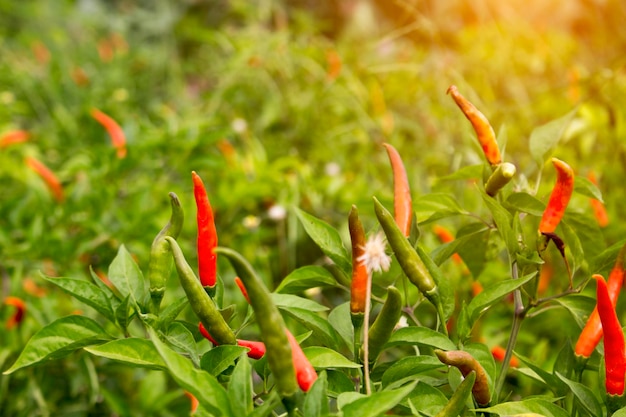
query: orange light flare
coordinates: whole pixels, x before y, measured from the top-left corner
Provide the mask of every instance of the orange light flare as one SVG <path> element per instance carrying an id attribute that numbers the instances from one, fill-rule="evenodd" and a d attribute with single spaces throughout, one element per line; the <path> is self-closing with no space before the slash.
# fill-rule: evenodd
<path id="1" fill-rule="evenodd" d="M 55 199 L 58 203 L 62 203 L 65 199 L 64 195 L 64 191 L 61 183 L 55 174 L 47 166 L 37 159 L 33 157 L 26 157 L 25 162 L 27 166 L 37 174 L 39 175 L 41 179 L 45 182 L 51 193 Z"/>
<path id="2" fill-rule="evenodd" d="M 491 351 L 492 355 L 496 361 L 501 362 L 503 361 L 505 357 L 506 351 L 503 347 L 499 346 L 495 346 L 490 349 L 492 350 Z M 519 361 L 516 357 L 512 356 L 509 362 L 509 366 L 516 368 L 519 366 Z"/>
<path id="3" fill-rule="evenodd" d="M 21 298 L 13 296 L 9 296 L 5 298 L 4 303 L 5 305 L 15 307 L 15 311 L 13 315 L 7 320 L 6 324 L 6 328 L 10 330 L 21 324 L 24 318 L 26 310 L 26 304 Z"/>
<path id="4" fill-rule="evenodd" d="M 6 132 L 0 136 L 0 148 L 4 148 L 14 144 L 22 143 L 28 141 L 30 135 L 27 131 L 21 130 L 15 130 Z"/>
<path id="5" fill-rule="evenodd" d="M 127 153 L 126 144 L 126 137 L 121 127 L 112 117 L 95 108 L 92 108 L 91 113 L 92 117 L 103 126 L 109 135 L 113 146 L 117 151 L 117 157 L 121 159 L 125 158 Z"/>

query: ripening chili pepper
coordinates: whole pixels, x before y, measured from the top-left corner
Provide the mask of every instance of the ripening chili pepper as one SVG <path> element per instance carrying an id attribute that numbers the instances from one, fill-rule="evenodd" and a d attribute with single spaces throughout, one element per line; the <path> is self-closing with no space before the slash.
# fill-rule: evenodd
<path id="1" fill-rule="evenodd" d="M 603 203 L 598 199 L 592 198 L 590 201 L 594 215 L 599 226 L 601 227 L 605 227 L 609 224 L 609 220 L 607 212 L 605 207 Z M 598 185 L 596 177 L 594 172 L 590 171 L 587 177 L 594 185 Z"/>
<path id="2" fill-rule="evenodd" d="M 239 277 L 235 277 L 234 280 L 240 291 L 248 303 L 250 303 L 250 301 L 249 296 L 245 287 L 243 283 Z"/>
<path id="3" fill-rule="evenodd" d="M 197 398 L 194 395 L 187 391 L 185 391 L 185 395 L 190 399 L 190 414 L 193 415 L 197 410 L 199 406 L 199 402 Z"/>
<path id="4" fill-rule="evenodd" d="M 496 139 L 495 133 L 488 120 L 475 106 L 459 93 L 457 87 L 453 85 L 448 88 L 447 93 L 451 95 L 457 105 L 462 111 L 473 127 L 475 131 L 480 144 L 487 160 L 493 167 L 501 163 L 501 157 L 499 148 Z"/>
<path id="5" fill-rule="evenodd" d="M 342 67 L 342 62 L 340 57 L 336 50 L 331 49 L 326 52 L 327 72 L 326 76 L 328 81 L 334 81 L 340 75 Z"/>
<path id="6" fill-rule="evenodd" d="M 47 291 L 45 288 L 41 287 L 31 278 L 28 277 L 23 280 L 22 285 L 24 291 L 33 296 L 39 298 L 43 297 L 47 295 Z"/>
<path id="7" fill-rule="evenodd" d="M 57 177 L 49 168 L 36 158 L 32 157 L 26 157 L 26 162 L 27 166 L 40 176 L 46 184 L 56 201 L 60 203 L 64 201 L 64 191 L 60 181 Z"/>
<path id="8" fill-rule="evenodd" d="M 597 307 L 596 307 L 588 318 L 587 322 L 580 335 L 575 346 L 575 354 L 584 358 L 589 358 L 592 354 L 603 335 L 602 327 Z M 626 254 L 626 243 L 621 249 L 617 257 L 616 262 L 609 275 L 607 286 L 609 295 L 613 306 L 615 306 L 620 292 L 622 288 L 626 271 L 624 261 Z"/>
<path id="9" fill-rule="evenodd" d="M 375 362 L 385 344 L 389 339 L 402 314 L 402 296 L 399 290 L 392 286 L 387 288 L 387 297 L 380 312 L 368 332 L 368 341 L 369 359 L 370 363 Z"/>
<path id="10" fill-rule="evenodd" d="M 4 303 L 5 305 L 15 307 L 15 311 L 13 315 L 7 320 L 6 325 L 6 329 L 11 329 L 15 327 L 20 325 L 23 320 L 26 310 L 26 305 L 24 301 L 20 298 L 13 296 L 9 296 L 5 298 Z"/>
<path id="11" fill-rule="evenodd" d="M 20 143 L 26 142 L 30 136 L 29 133 L 23 130 L 16 130 L 7 132 L 0 136 L 0 148 L 4 148 L 10 145 Z"/>
<path id="12" fill-rule="evenodd" d="M 272 299 L 269 291 L 261 280 L 256 274 L 249 263 L 239 253 L 227 248 L 217 247 L 214 251 L 228 258 L 236 272 L 243 282 L 249 296 L 251 305 L 255 313 L 256 319 L 261 331 L 261 336 L 266 347 L 266 356 L 270 370 L 274 376 L 278 392 L 286 401 L 286 405 L 291 404 L 290 400 L 298 389 L 291 346 L 285 331 L 286 327 L 283 319 Z"/>
<path id="13" fill-rule="evenodd" d="M 544 294 L 548 289 L 550 285 L 552 278 L 554 274 L 554 269 L 551 263 L 546 262 L 541 266 L 540 270 L 538 286 L 537 291 L 539 295 Z"/>
<path id="14" fill-rule="evenodd" d="M 606 283 L 601 275 L 596 274 L 592 276 L 597 281 L 597 306 L 603 330 L 604 338 L 604 356 L 606 372 L 606 380 L 605 384 L 607 394 L 620 396 L 624 393 L 626 370 L 625 346 L 623 330 L 617 316 L 614 306 L 610 297 Z"/>
<path id="15" fill-rule="evenodd" d="M 163 238 L 170 244 L 172 254 L 181 284 L 189 300 L 190 306 L 203 325 L 220 344 L 236 344 L 236 338 L 234 333 L 224 319 L 211 298 L 205 291 L 189 265 L 185 259 L 181 249 L 175 239 L 169 236 Z"/>
<path id="16" fill-rule="evenodd" d="M 556 158 L 552 158 L 552 162 L 557 172 L 557 178 L 549 199 L 548 204 L 544 212 L 539 226 L 539 230 L 542 234 L 549 233 L 554 233 L 565 212 L 573 191 L 574 185 L 574 173 L 570 166 L 564 162 Z"/>
<path id="17" fill-rule="evenodd" d="M 150 286 L 149 289 L 151 298 L 150 309 L 152 313 L 158 314 L 161 302 L 164 295 L 167 280 L 171 274 L 172 259 L 169 254 L 170 250 L 170 245 L 163 237 L 170 236 L 176 239 L 181 231 L 184 220 L 184 213 L 179 200 L 176 194 L 172 192 L 168 194 L 171 200 L 171 215 L 169 221 L 157 235 L 152 242 L 149 265 L 147 274 Z"/>
<path id="18" fill-rule="evenodd" d="M 514 176 L 516 172 L 516 166 L 510 163 L 506 162 L 500 164 L 490 176 L 485 184 L 485 191 L 489 196 L 494 197 L 505 185 L 509 183 Z"/>
<path id="19" fill-rule="evenodd" d="M 298 385 L 303 392 L 308 392 L 311 387 L 318 377 L 314 368 L 304 353 L 296 339 L 290 331 L 286 328 L 286 335 L 289 340 L 292 352 L 292 357 L 297 379 Z"/>
<path id="20" fill-rule="evenodd" d="M 397 224 L 406 238 L 410 235 L 412 217 L 412 202 L 407 174 L 406 170 L 400 155 L 392 145 L 385 143 L 383 145 L 387 151 L 391 164 L 393 173 L 394 193 L 394 216 Z"/>
<path id="21" fill-rule="evenodd" d="M 433 228 L 433 231 L 437 236 L 442 243 L 449 243 L 455 240 L 454 235 L 448 230 L 444 227 L 436 224 Z M 463 260 L 457 252 L 452 255 L 453 262 L 457 264 L 462 264 Z"/>
<path id="22" fill-rule="evenodd" d="M 266 350 L 264 343 L 260 342 L 252 341 L 241 339 L 237 339 L 237 345 L 243 347 L 248 348 L 247 356 L 254 359 L 258 359 L 262 358 L 265 354 Z M 199 330 L 202 335 L 214 345 L 220 345 L 210 334 L 203 325 L 202 323 L 199 323 Z"/>
<path id="23" fill-rule="evenodd" d="M 490 403 L 490 395 L 487 374 L 482 366 L 470 353 L 463 351 L 449 351 L 445 352 L 438 349 L 434 351 L 439 360 L 443 363 L 458 368 L 465 378 L 474 370 L 476 373 L 476 380 L 473 386 L 472 391 L 474 397 L 478 405 L 484 406 Z"/>
<path id="24" fill-rule="evenodd" d="M 350 309 L 352 322 L 357 328 L 363 323 L 366 304 L 370 302 L 367 298 L 368 293 L 369 277 L 368 271 L 366 266 L 362 259 L 363 254 L 365 250 L 366 241 L 364 228 L 359 218 L 357 208 L 353 205 L 349 214 L 349 231 L 351 240 L 352 254 L 352 270 L 351 293 Z"/>
<path id="25" fill-rule="evenodd" d="M 435 415 L 435 417 L 458 417 L 461 413 L 476 381 L 476 371 L 472 371 L 467 375 L 466 375 L 461 383 L 457 388 L 448 402 L 440 412 Z"/>
<path id="26" fill-rule="evenodd" d="M 198 230 L 197 243 L 199 274 L 201 284 L 209 294 L 214 294 L 217 278 L 217 256 L 213 250 L 218 245 L 218 240 L 213 211 L 211 206 L 201 177 L 194 171 L 192 171 L 194 193 L 197 209 L 197 226 Z"/>
<path id="27" fill-rule="evenodd" d="M 506 349 L 498 345 L 495 346 L 491 348 L 491 353 L 495 360 L 501 363 L 504 359 L 506 354 Z M 514 367 L 518 367 L 519 365 L 519 360 L 515 357 L 511 357 L 510 361 L 509 362 L 509 366 Z"/>
<path id="28" fill-rule="evenodd" d="M 117 157 L 120 159 L 124 159 L 127 153 L 125 134 L 119 124 L 112 118 L 98 109 L 94 108 L 91 111 L 92 117 L 102 125 L 108 133 L 110 137 L 112 145 L 116 149 Z"/>

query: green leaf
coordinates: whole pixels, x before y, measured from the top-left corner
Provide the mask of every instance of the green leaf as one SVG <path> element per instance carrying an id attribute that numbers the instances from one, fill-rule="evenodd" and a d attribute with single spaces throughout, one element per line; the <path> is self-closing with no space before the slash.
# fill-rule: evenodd
<path id="1" fill-rule="evenodd" d="M 576 109 L 561 117 L 536 128 L 531 132 L 529 141 L 530 153 L 539 166 L 542 166 L 551 150 L 557 145 L 563 133 L 577 111 Z"/>
<path id="2" fill-rule="evenodd" d="M 116 320 L 119 325 L 122 329 L 126 330 L 129 324 L 134 317 L 135 311 L 131 302 L 130 296 L 128 296 L 120 303 L 115 311 Z"/>
<path id="3" fill-rule="evenodd" d="M 390 347 L 400 345 L 423 345 L 444 350 L 455 350 L 456 346 L 450 339 L 443 334 L 429 328 L 412 326 L 410 327 L 401 328 L 392 334 L 385 347 Z"/>
<path id="4" fill-rule="evenodd" d="M 406 400 L 411 406 L 413 411 L 413 415 L 421 415 L 418 412 L 428 416 L 433 416 L 447 404 L 448 398 L 438 389 L 422 381 L 419 381 L 416 387 Z"/>
<path id="5" fill-rule="evenodd" d="M 342 371 L 328 370 L 326 371 L 328 378 L 328 387 L 327 391 L 329 395 L 333 397 L 337 397 L 343 393 L 350 392 L 354 391 L 354 382 Z"/>
<path id="6" fill-rule="evenodd" d="M 484 289 L 482 292 L 472 299 L 467 308 L 469 318 L 471 323 L 475 322 L 482 313 L 490 306 L 500 299 L 528 282 L 536 276 L 536 271 L 523 277 L 514 280 L 512 279 L 498 282 Z"/>
<path id="7" fill-rule="evenodd" d="M 322 251 L 326 255 L 345 272 L 351 271 L 351 260 L 338 232 L 327 223 L 297 208 L 295 210 L 306 232 Z"/>
<path id="8" fill-rule="evenodd" d="M 313 385 L 306 394 L 303 405 L 303 414 L 307 417 L 318 417 L 327 416 L 329 412 L 329 407 L 327 393 L 328 382 L 327 379 L 327 372 L 322 371 Z"/>
<path id="9" fill-rule="evenodd" d="M 492 230 L 484 228 L 475 233 L 473 237 L 462 241 L 458 247 L 458 251 L 457 252 L 461 257 L 473 276 L 478 277 L 486 266 L 486 255 L 488 251 L 489 243 Z M 474 227 L 483 227 L 484 225 L 475 224 Z M 465 235 L 457 237 L 457 239 L 463 239 Z"/>
<path id="10" fill-rule="evenodd" d="M 344 406 L 342 410 L 344 417 L 377 417 L 391 409 L 401 402 L 405 397 L 411 393 L 416 385 L 416 381 L 404 387 L 395 390 L 376 392 L 367 397 L 358 399 Z"/>
<path id="11" fill-rule="evenodd" d="M 417 220 L 420 225 L 424 224 L 443 218 L 455 215 L 468 214 L 468 212 L 461 207 L 452 195 L 440 193 L 433 193 L 429 194 L 426 194 L 415 200 L 413 204 Z"/>
<path id="12" fill-rule="evenodd" d="M 317 346 L 310 347 L 303 348 L 304 353 L 315 369 L 340 368 L 359 368 L 362 366 L 349 360 L 339 353 L 334 350 L 325 347 Z"/>
<path id="13" fill-rule="evenodd" d="M 318 266 L 304 266 L 293 271 L 286 277 L 282 281 L 276 290 L 277 293 L 294 294 L 302 292 L 311 288 L 334 286 L 338 284 L 332 274 L 325 268 Z"/>
<path id="14" fill-rule="evenodd" d="M 626 407 L 625 407 L 618 410 L 614 413 L 613 412 L 612 417 L 626 417 Z"/>
<path id="15" fill-rule="evenodd" d="M 283 311 L 300 323 L 306 328 L 313 331 L 313 335 L 320 340 L 322 345 L 329 347 L 332 349 L 339 350 L 340 343 L 343 343 L 343 339 L 339 336 L 333 327 L 326 320 L 315 313 L 301 308 L 291 307 L 279 307 L 280 310 Z"/>
<path id="16" fill-rule="evenodd" d="M 351 352 L 354 354 L 352 340 L 353 342 L 354 328 L 351 320 L 350 311 L 350 302 L 348 301 L 337 306 L 328 314 L 328 321 L 342 339 Z"/>
<path id="17" fill-rule="evenodd" d="M 86 347 L 83 349 L 94 355 L 106 358 L 132 366 L 141 367 L 158 370 L 164 370 L 166 366 L 154 345 L 150 340 L 138 338 L 128 338 L 111 341 L 98 346 Z"/>
<path id="18" fill-rule="evenodd" d="M 519 359 L 525 364 L 540 378 L 545 382 L 546 388 L 550 389 L 557 395 L 564 395 L 567 391 L 567 386 L 559 379 L 551 373 L 546 371 L 540 367 L 536 365 L 532 360 L 526 357 L 515 352 L 515 356 Z"/>
<path id="19" fill-rule="evenodd" d="M 252 412 L 247 415 L 247 417 L 268 417 L 274 415 L 273 412 L 275 408 L 279 406 L 282 403 L 275 389 L 266 397 L 264 397 L 262 405 L 256 407 Z"/>
<path id="20" fill-rule="evenodd" d="M 249 360 L 246 354 L 242 354 L 239 359 L 232 373 L 228 387 L 228 394 L 232 406 L 233 412 L 235 416 L 245 416 L 252 412 L 253 408 L 253 401 L 252 370 Z"/>
<path id="21" fill-rule="evenodd" d="M 468 234 L 458 237 L 452 241 L 448 243 L 439 245 L 436 249 L 432 251 L 431 255 L 433 260 L 437 265 L 441 265 L 444 261 L 450 258 L 453 254 L 458 252 L 459 248 L 460 247 L 468 243 L 468 241 L 472 241 L 479 240 L 479 236 L 487 230 L 489 230 L 484 227 L 480 228 L 480 229 Z"/>
<path id="22" fill-rule="evenodd" d="M 463 180 L 465 181 L 473 179 L 482 179 L 484 166 L 483 164 L 465 166 L 461 168 L 452 174 L 439 178 L 439 181 L 446 181 Z"/>
<path id="23" fill-rule="evenodd" d="M 596 301 L 594 298 L 580 294 L 571 294 L 565 297 L 556 298 L 554 302 L 558 303 L 569 311 L 578 325 L 582 328 L 584 327 L 590 314 L 595 307 Z"/>
<path id="24" fill-rule="evenodd" d="M 580 176 L 575 176 L 574 181 L 574 192 L 575 192 L 600 201 L 603 202 L 602 194 L 598 187 L 589 180 L 588 178 Z"/>
<path id="25" fill-rule="evenodd" d="M 281 308 L 286 307 L 294 307 L 308 310 L 314 312 L 318 312 L 327 311 L 328 308 L 309 299 L 289 294 L 281 294 L 271 293 L 272 300 L 273 300 L 277 307 Z"/>
<path id="26" fill-rule="evenodd" d="M 413 356 L 405 357 L 393 363 L 384 373 L 382 377 L 382 385 L 385 387 L 394 382 L 403 380 L 406 378 L 410 377 L 441 368 L 446 366 L 433 356 Z"/>
<path id="27" fill-rule="evenodd" d="M 99 324 L 90 318 L 78 315 L 73 315 L 58 319 L 41 329 L 31 337 L 16 361 L 4 374 L 10 374 L 21 368 L 38 364 L 43 362 L 62 358 L 81 348 L 110 340 L 112 339 Z"/>
<path id="28" fill-rule="evenodd" d="M 159 352 L 167 367 L 171 376 L 182 388 L 188 391 L 195 396 L 202 405 L 210 412 L 216 416 L 234 416 L 226 390 L 220 385 L 216 378 L 207 372 L 196 369 L 191 362 L 173 351 L 162 342 L 154 330 L 148 329 L 152 341 Z"/>
<path id="29" fill-rule="evenodd" d="M 84 280 L 65 278 L 56 278 L 43 275 L 43 278 L 59 287 L 70 295 L 93 308 L 112 322 L 115 323 L 115 317 L 109 299 L 103 291 L 96 285 Z"/>
<path id="30" fill-rule="evenodd" d="M 506 203 L 507 208 L 520 212 L 527 213 L 538 217 L 542 216 L 545 209 L 546 205 L 535 197 L 527 193 L 523 192 L 517 192 L 512 194 L 506 199 Z"/>
<path id="31" fill-rule="evenodd" d="M 243 347 L 232 345 L 221 345 L 213 348 L 204 354 L 201 359 L 201 368 L 212 375 L 217 376 L 219 375 L 235 363 L 235 362 L 243 353 L 247 352 L 247 349 Z"/>
<path id="32" fill-rule="evenodd" d="M 157 324 L 157 329 L 163 329 L 168 327 L 176 318 L 189 303 L 187 296 L 185 295 L 167 306 L 167 307 L 160 312 Z"/>
<path id="33" fill-rule="evenodd" d="M 454 291 L 449 280 L 444 277 L 442 272 L 438 266 L 428 254 L 424 250 L 419 244 L 414 247 L 427 269 L 438 286 L 443 307 L 444 317 L 447 319 L 454 313 L 455 304 Z"/>
<path id="34" fill-rule="evenodd" d="M 113 260 L 109 267 L 108 274 L 109 279 L 119 291 L 123 297 L 130 297 L 134 306 L 138 306 L 140 301 L 147 299 L 147 283 L 141 271 L 129 252 L 127 250 L 124 245 L 121 245 L 116 256 Z"/>
<path id="35" fill-rule="evenodd" d="M 164 339 L 173 347 L 182 353 L 186 354 L 193 360 L 196 365 L 200 365 L 197 362 L 197 346 L 192 333 L 185 325 L 179 322 L 173 322 L 167 327 L 167 332 L 164 336 Z"/>
<path id="36" fill-rule="evenodd" d="M 493 217 L 493 219 L 510 255 L 515 255 L 519 250 L 519 246 L 516 235 L 512 227 L 512 215 L 494 199 L 486 194 L 482 189 L 481 194 Z"/>
<path id="37" fill-rule="evenodd" d="M 591 216 L 579 213 L 571 212 L 567 212 L 563 218 L 562 223 L 572 228 L 579 240 L 586 259 L 598 256 L 605 248 L 605 240 L 602 232 L 597 222 Z"/>
<path id="38" fill-rule="evenodd" d="M 613 268 L 619 252 L 626 242 L 626 239 L 623 239 L 615 243 L 593 258 L 590 262 L 589 270 L 596 271 L 599 273 L 603 272 L 608 271 Z"/>
<path id="39" fill-rule="evenodd" d="M 479 411 L 493 413 L 499 416 L 508 416 L 510 417 L 517 414 L 536 413 L 545 417 L 571 417 L 568 412 L 554 404 L 542 398 L 532 398 L 520 401 L 503 403 L 487 408 L 481 408 Z"/>

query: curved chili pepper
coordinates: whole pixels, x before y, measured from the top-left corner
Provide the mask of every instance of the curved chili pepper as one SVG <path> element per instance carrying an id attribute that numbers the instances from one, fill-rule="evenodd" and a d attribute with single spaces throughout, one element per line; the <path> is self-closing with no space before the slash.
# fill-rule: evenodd
<path id="1" fill-rule="evenodd" d="M 250 299 L 246 289 L 243 283 L 239 277 L 235 277 L 234 280 L 240 291 L 248 303 L 250 303 Z"/>
<path id="2" fill-rule="evenodd" d="M 575 346 L 575 354 L 582 357 L 587 358 L 591 356 L 597 345 L 602 337 L 603 333 L 601 322 L 597 307 L 595 307 L 581 333 Z M 623 261 L 626 255 L 626 243 L 621 249 L 619 253 L 615 264 L 609 275 L 607 286 L 610 299 L 613 306 L 615 306 L 620 292 L 622 288 L 626 272 L 626 266 Z"/>
<path id="3" fill-rule="evenodd" d="M 467 377 L 472 371 L 476 371 L 476 380 L 473 386 L 472 391 L 474 397 L 479 406 L 484 406 L 490 403 L 490 396 L 487 375 L 483 367 L 470 353 L 463 351 L 449 351 L 445 352 L 440 350 L 434 350 L 435 354 L 441 362 L 447 365 L 457 367 L 464 377 Z"/>
<path id="4" fill-rule="evenodd" d="M 198 229 L 197 242 L 198 260 L 200 281 L 202 285 L 209 294 L 214 294 L 217 278 L 217 256 L 212 249 L 217 248 L 218 240 L 217 233 L 215 225 L 213 211 L 211 206 L 201 177 L 194 171 L 192 171 L 192 176 L 194 188 L 194 193 L 197 209 L 197 225 Z"/>
<path id="5" fill-rule="evenodd" d="M 359 218 L 357 208 L 353 205 L 349 214 L 349 231 L 351 240 L 352 254 L 352 270 L 351 293 L 350 310 L 353 324 L 357 327 L 363 323 L 366 304 L 370 301 L 367 299 L 369 280 L 369 275 L 365 264 L 361 258 L 365 250 L 366 241 L 364 228 Z"/>
<path id="6" fill-rule="evenodd" d="M 387 288 L 387 297 L 380 312 L 368 332 L 368 341 L 369 359 L 370 363 L 374 363 L 380 354 L 384 345 L 389 339 L 402 314 L 402 296 L 399 290 L 392 286 Z"/>
<path id="7" fill-rule="evenodd" d="M 624 393 L 625 383 L 624 379 L 626 375 L 626 366 L 624 334 L 616 313 L 615 308 L 610 298 L 606 283 L 601 275 L 596 274 L 592 276 L 597 281 L 597 305 L 598 311 L 602 325 L 604 337 L 604 356 L 606 372 L 606 380 L 605 384 L 607 394 L 620 396 Z"/>
<path id="8" fill-rule="evenodd" d="M 298 342 L 290 331 L 286 328 L 286 335 L 289 340 L 292 351 L 292 357 L 297 379 L 298 385 L 304 392 L 308 392 L 308 391 L 317 379 L 317 374 L 314 368 L 304 353 Z"/>
<path id="9" fill-rule="evenodd" d="M 485 190 L 488 195 L 492 197 L 496 196 L 499 191 L 506 185 L 509 183 L 514 176 L 516 172 L 516 166 L 510 163 L 506 162 L 498 165 L 496 169 L 490 176 L 485 184 Z"/>
<path id="10" fill-rule="evenodd" d="M 464 379 L 458 387 L 448 402 L 440 412 L 435 415 L 435 417 L 458 417 L 461 413 L 476 381 L 476 371 L 471 371 Z"/>
<path id="11" fill-rule="evenodd" d="M 169 254 L 170 250 L 170 245 L 163 237 L 170 236 L 176 239 L 181 231 L 184 220 L 184 213 L 179 200 L 176 194 L 172 192 L 168 194 L 171 200 L 171 215 L 169 221 L 158 234 L 152 242 L 149 265 L 147 274 L 150 285 L 150 293 L 151 299 L 150 308 L 153 314 L 157 314 L 165 291 L 166 282 L 170 275 L 172 260 Z"/>
<path id="12" fill-rule="evenodd" d="M 199 402 L 197 398 L 194 395 L 187 391 L 184 391 L 185 395 L 189 398 L 190 402 L 190 415 L 193 415 L 197 410 L 199 406 Z"/>
<path id="13" fill-rule="evenodd" d="M 57 202 L 62 203 L 65 197 L 63 188 L 60 181 L 57 177 L 49 168 L 36 158 L 32 157 L 26 157 L 26 165 L 30 168 L 41 177 L 44 181 Z"/>
<path id="14" fill-rule="evenodd" d="M 206 293 L 185 258 L 176 240 L 169 236 L 165 236 L 164 239 L 170 244 L 172 253 L 181 284 L 189 300 L 190 306 L 203 325 L 220 344 L 236 344 L 236 338 L 234 333 L 225 321 L 212 300 Z"/>
<path id="15" fill-rule="evenodd" d="M 552 158 L 552 162 L 557 172 L 557 178 L 549 199 L 548 204 L 543 214 L 539 227 L 539 231 L 543 234 L 550 233 L 554 233 L 564 214 L 572 194 L 574 186 L 574 173 L 571 167 L 564 162 L 556 158 Z"/>
<path id="16" fill-rule="evenodd" d="M 27 141 L 29 137 L 29 133 L 23 130 L 16 130 L 7 132 L 0 136 L 0 148 L 3 148 L 13 144 L 22 143 Z"/>
<path id="17" fill-rule="evenodd" d="M 599 200 L 592 198 L 590 201 L 594 215 L 600 227 L 605 227 L 609 224 L 609 220 L 607 212 L 605 207 L 603 203 Z M 598 185 L 596 177 L 594 172 L 590 171 L 587 177 L 594 185 Z"/>
<path id="18" fill-rule="evenodd" d="M 265 354 L 266 350 L 264 343 L 260 342 L 252 341 L 241 339 L 237 339 L 237 345 L 243 347 L 248 348 L 247 356 L 253 359 L 258 359 L 262 358 Z M 202 335 L 214 345 L 220 345 L 210 334 L 206 329 L 202 323 L 199 323 L 199 330 Z"/>
<path id="19" fill-rule="evenodd" d="M 23 320 L 26 310 L 26 305 L 24 301 L 20 298 L 13 296 L 9 296 L 5 298 L 4 303 L 6 305 L 15 307 L 15 311 L 13 315 L 7 320 L 6 325 L 6 329 L 11 329 L 15 327 L 20 325 Z"/>
<path id="20" fill-rule="evenodd" d="M 387 151 L 391 164 L 393 172 L 394 194 L 394 216 L 397 224 L 406 238 L 410 235 L 412 217 L 412 202 L 407 174 L 406 170 L 400 155 L 392 145 L 385 143 L 383 145 Z"/>
<path id="21" fill-rule="evenodd" d="M 251 305 L 255 313 L 256 319 L 261 331 L 261 335 L 267 349 L 266 354 L 269 367 L 274 376 L 279 394 L 288 400 L 298 391 L 291 345 L 285 331 L 286 327 L 283 319 L 272 299 L 269 291 L 253 270 L 251 265 L 238 253 L 228 248 L 216 247 L 214 251 L 227 257 L 238 275 L 243 282 L 249 296 Z"/>
<path id="22" fill-rule="evenodd" d="M 113 146 L 116 150 L 118 159 L 124 159 L 127 153 L 125 134 L 119 124 L 112 118 L 98 109 L 94 108 L 91 111 L 91 116 L 103 126 L 109 135 Z"/>
<path id="23" fill-rule="evenodd" d="M 451 95 L 457 105 L 462 111 L 473 127 L 475 131 L 480 144 L 487 160 L 493 167 L 501 163 L 501 157 L 499 148 L 496 139 L 495 133 L 488 120 L 475 106 L 459 93 L 457 87 L 453 85 L 448 88 L 447 93 Z"/>

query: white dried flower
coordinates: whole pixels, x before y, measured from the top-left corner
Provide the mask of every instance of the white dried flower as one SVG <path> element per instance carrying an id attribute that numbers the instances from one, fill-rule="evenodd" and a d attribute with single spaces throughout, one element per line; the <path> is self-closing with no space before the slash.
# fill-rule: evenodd
<path id="1" fill-rule="evenodd" d="M 365 245 L 363 254 L 357 258 L 357 261 L 364 264 L 370 274 L 376 272 L 386 271 L 389 269 L 391 261 L 391 257 L 387 255 L 385 251 L 386 247 L 386 241 L 383 233 L 379 232 L 369 238 Z"/>
<path id="2" fill-rule="evenodd" d="M 397 330 L 401 328 L 408 327 L 408 321 L 406 317 L 405 316 L 401 316 L 397 324 L 395 325 L 394 330 Z"/>
<path id="3" fill-rule="evenodd" d="M 235 118 L 231 123 L 231 127 L 233 131 L 239 134 L 241 134 L 245 133 L 248 127 L 247 121 L 245 119 L 241 118 Z"/>
<path id="4" fill-rule="evenodd" d="M 275 221 L 279 221 L 285 219 L 287 214 L 287 212 L 284 206 L 277 204 L 271 206 L 268 210 L 267 214 L 269 218 Z"/>

